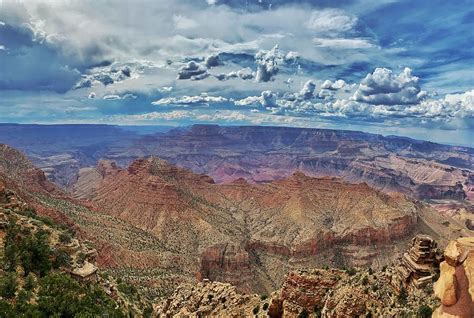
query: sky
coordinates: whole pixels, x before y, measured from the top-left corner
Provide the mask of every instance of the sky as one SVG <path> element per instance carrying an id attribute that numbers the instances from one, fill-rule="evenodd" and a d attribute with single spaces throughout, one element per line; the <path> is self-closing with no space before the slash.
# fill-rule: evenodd
<path id="1" fill-rule="evenodd" d="M 0 0 L 0 122 L 35 123 L 104 123 L 124 125 L 187 125 L 197 123 L 209 123 L 227 125 L 262 125 L 350 129 L 385 134 L 400 135 L 444 143 L 474 146 L 474 0 L 443 1 L 437 0 L 404 1 L 386 0 L 371 1 L 367 0 L 149 0 L 123 1 L 88 0 L 22 1 Z"/>

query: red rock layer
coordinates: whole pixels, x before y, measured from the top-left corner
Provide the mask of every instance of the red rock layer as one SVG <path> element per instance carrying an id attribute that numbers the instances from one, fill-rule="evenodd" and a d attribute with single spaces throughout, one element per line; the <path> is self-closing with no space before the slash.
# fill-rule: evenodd
<path id="1" fill-rule="evenodd" d="M 251 282 L 254 277 L 252 273 L 252 267 L 249 254 L 242 247 L 226 243 L 227 244 L 218 244 L 205 249 L 201 255 L 201 262 L 200 269 L 197 275 L 197 279 L 200 281 L 207 279 L 214 281 L 224 281 L 238 287 L 242 291 L 251 292 L 253 288 Z"/>

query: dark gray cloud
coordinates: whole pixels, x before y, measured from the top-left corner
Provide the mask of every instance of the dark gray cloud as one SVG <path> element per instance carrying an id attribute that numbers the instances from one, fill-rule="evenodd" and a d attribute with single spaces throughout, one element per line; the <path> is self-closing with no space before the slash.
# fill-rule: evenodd
<path id="1" fill-rule="evenodd" d="M 177 78 L 181 80 L 186 79 L 193 79 L 197 80 L 205 78 L 203 76 L 204 74 L 207 78 L 207 69 L 198 63 L 195 62 L 195 61 L 191 61 L 181 67 L 180 67 Z"/>
<path id="2" fill-rule="evenodd" d="M 221 63 L 219 59 L 219 55 L 215 54 L 212 54 L 207 57 L 206 56 L 205 63 L 206 67 L 209 68 L 215 67 L 220 65 Z"/>
<path id="3" fill-rule="evenodd" d="M 64 92 L 70 89 L 81 76 L 80 71 L 71 64 L 69 59 L 62 55 L 61 51 L 51 44 L 46 41 L 36 37 L 33 30 L 28 26 L 24 25 L 20 26 L 15 26 L 5 23 L 0 26 L 0 42 L 3 48 L 0 52 L 0 90 L 50 90 L 60 92 Z"/>

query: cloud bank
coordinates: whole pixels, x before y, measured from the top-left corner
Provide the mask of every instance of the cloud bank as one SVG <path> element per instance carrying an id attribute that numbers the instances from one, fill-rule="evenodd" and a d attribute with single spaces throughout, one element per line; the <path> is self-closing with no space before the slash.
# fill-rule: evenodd
<path id="1" fill-rule="evenodd" d="M 405 0 L 368 2 L 363 0 L 325 1 L 239 1 L 235 0 L 197 1 L 186 0 L 166 1 L 139 0 L 135 2 L 85 1 L 4 1 L 0 6 L 0 116 L 3 120 L 32 122 L 42 120 L 103 122 L 111 119 L 136 120 L 148 118 L 180 121 L 178 114 L 188 107 L 182 122 L 216 120 L 254 123 L 254 118 L 264 118 L 267 124 L 274 115 L 277 121 L 307 124 L 316 120 L 330 121 L 335 125 L 348 124 L 411 127 L 421 126 L 433 129 L 471 129 L 473 125 L 472 96 L 474 81 L 472 45 L 474 24 L 471 12 L 474 8 L 472 1 L 460 0 L 455 3 L 437 0 L 415 3 Z"/>

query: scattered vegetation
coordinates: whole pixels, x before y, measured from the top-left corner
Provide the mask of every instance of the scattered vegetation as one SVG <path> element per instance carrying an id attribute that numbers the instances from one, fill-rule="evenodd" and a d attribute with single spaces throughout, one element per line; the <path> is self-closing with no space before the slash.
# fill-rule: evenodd
<path id="1" fill-rule="evenodd" d="M 32 234 L 28 228 L 22 229 L 17 225 L 14 217 L 10 217 L 6 231 L 6 235 L 4 249 L 5 258 L 4 261 L 4 269 L 9 272 L 15 271 L 18 265 L 22 267 L 26 277 L 31 272 L 32 272 L 39 276 L 44 276 L 51 270 L 52 266 L 51 259 L 55 257 L 55 256 L 49 245 L 48 239 L 49 233 L 43 230 L 40 230 Z"/>
<path id="2" fill-rule="evenodd" d="M 72 237 L 70 233 L 66 232 L 62 232 L 59 236 L 59 239 L 61 243 L 67 244 L 71 242 L 72 241 Z"/>
<path id="3" fill-rule="evenodd" d="M 45 222 L 37 217 L 28 225 L 24 226 L 18 219 L 19 215 L 9 214 L 8 222 L 4 229 L 5 233 L 3 251 L 3 267 L 5 274 L 0 277 L 0 317 L 10 318 L 17 317 L 119 317 L 126 317 L 123 311 L 119 308 L 114 300 L 108 296 L 97 283 L 83 283 L 75 280 L 59 269 L 70 266 L 70 255 L 65 251 L 52 246 L 51 232 L 61 228 L 50 224 L 49 219 Z M 70 233 L 60 232 L 59 241 L 64 243 L 72 239 Z M 30 211 L 27 216 L 36 215 Z"/>
<path id="4" fill-rule="evenodd" d="M 136 287 L 130 284 L 125 282 L 120 282 L 117 287 L 119 291 L 131 298 L 133 298 L 137 293 L 138 292 Z"/>

